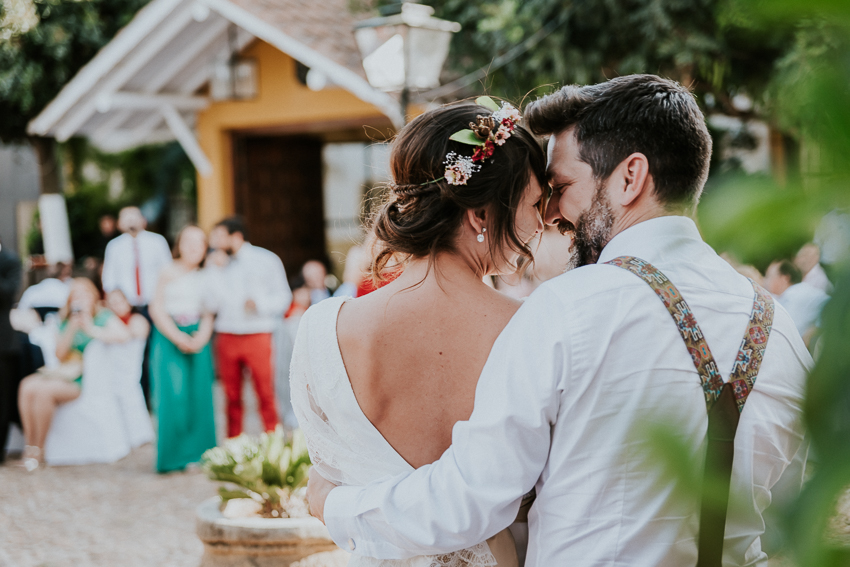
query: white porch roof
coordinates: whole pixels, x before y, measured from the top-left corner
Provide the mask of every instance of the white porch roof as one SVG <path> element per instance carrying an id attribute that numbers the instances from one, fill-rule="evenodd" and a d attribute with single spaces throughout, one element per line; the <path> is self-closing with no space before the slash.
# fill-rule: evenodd
<path id="1" fill-rule="evenodd" d="M 241 49 L 258 37 L 307 66 L 321 72 L 337 85 L 376 107 L 398 127 L 404 122 L 397 101 L 388 94 L 373 89 L 366 81 L 351 30 L 354 21 L 348 10 L 347 0 L 152 0 L 77 74 L 28 126 L 29 134 L 54 137 L 62 142 L 73 136 L 85 136 L 104 151 L 120 151 L 144 144 L 178 140 L 202 176 L 212 169 L 192 132 L 197 112 L 209 104 L 208 98 L 195 94 L 209 81 L 213 60 L 228 49 L 228 27 L 237 26 L 236 47 Z"/>

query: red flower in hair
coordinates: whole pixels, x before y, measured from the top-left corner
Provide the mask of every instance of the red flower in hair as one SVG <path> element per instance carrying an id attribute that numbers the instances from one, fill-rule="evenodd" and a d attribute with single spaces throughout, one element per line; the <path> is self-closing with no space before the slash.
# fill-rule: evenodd
<path id="1" fill-rule="evenodd" d="M 477 162 L 482 161 L 492 156 L 495 148 L 495 144 L 491 140 L 487 140 L 483 145 L 476 148 L 473 154 L 472 158 L 473 162 Z"/>

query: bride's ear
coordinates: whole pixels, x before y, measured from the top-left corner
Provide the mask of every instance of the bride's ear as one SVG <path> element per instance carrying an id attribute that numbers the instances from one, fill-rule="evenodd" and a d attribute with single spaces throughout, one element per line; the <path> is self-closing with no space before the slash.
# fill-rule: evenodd
<path id="1" fill-rule="evenodd" d="M 482 234 L 486 226 L 486 210 L 482 208 L 477 209 L 471 209 L 467 210 L 466 217 L 469 224 L 475 233 L 476 234 Z"/>

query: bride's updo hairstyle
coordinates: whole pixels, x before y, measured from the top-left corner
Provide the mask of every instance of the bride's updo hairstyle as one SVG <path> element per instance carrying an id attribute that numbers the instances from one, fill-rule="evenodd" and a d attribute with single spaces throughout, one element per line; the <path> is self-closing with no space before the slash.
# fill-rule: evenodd
<path id="1" fill-rule="evenodd" d="M 438 253 L 452 250 L 466 210 L 483 208 L 487 210 L 487 237 L 491 253 L 501 254 L 503 258 L 493 257 L 494 262 L 504 259 L 505 250 L 512 250 L 528 260 L 532 260 L 532 253 L 516 233 L 515 224 L 516 211 L 533 174 L 546 191 L 545 154 L 531 133 L 519 125 L 501 146 L 496 146 L 493 156 L 481 162 L 481 168 L 470 176 L 465 185 L 453 185 L 444 180 L 446 155 L 452 152 L 462 156 L 471 156 L 475 147 L 450 140 L 450 136 L 476 122 L 476 117 L 492 115 L 492 109 L 473 103 L 465 102 L 443 106 L 420 115 L 401 130 L 392 144 L 390 162 L 392 180 L 389 184 L 387 199 L 370 220 L 375 239 L 371 269 L 372 277 L 380 281 L 388 264 L 402 264 L 411 258 L 433 258 Z"/>

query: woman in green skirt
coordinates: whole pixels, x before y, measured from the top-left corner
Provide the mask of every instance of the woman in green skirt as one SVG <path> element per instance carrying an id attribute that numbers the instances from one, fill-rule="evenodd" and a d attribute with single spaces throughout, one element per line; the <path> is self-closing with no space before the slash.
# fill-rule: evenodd
<path id="1" fill-rule="evenodd" d="M 156 468 L 158 472 L 182 470 L 189 464 L 198 462 L 204 451 L 216 445 L 212 386 L 214 373 L 210 344 L 213 327 L 213 317 L 204 307 L 205 274 L 201 268 L 207 249 L 206 236 L 198 226 L 186 226 L 178 235 L 174 250 L 175 261 L 163 271 L 159 278 L 155 296 L 150 305 L 150 314 L 155 326 L 153 332 L 149 359 L 153 407 L 158 423 L 157 455 Z"/>

